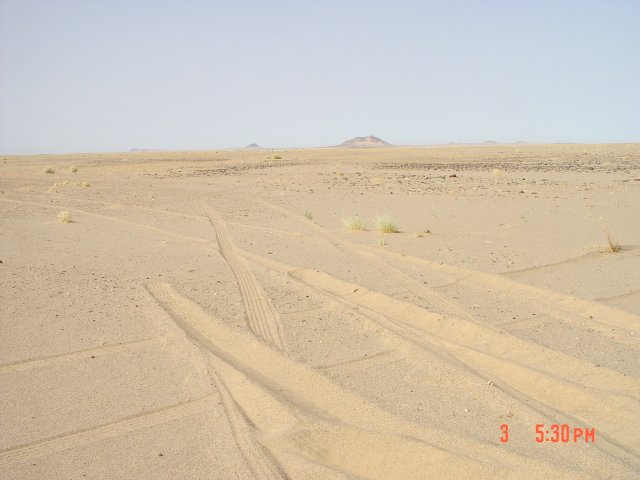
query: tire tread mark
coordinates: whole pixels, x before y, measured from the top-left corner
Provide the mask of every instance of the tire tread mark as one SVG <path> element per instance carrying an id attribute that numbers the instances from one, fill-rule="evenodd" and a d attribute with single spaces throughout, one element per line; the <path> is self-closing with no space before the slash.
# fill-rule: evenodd
<path id="1" fill-rule="evenodd" d="M 28 371 L 32 369 L 45 367 L 57 364 L 80 360 L 89 356 L 98 354 L 103 355 L 117 352 L 122 350 L 161 343 L 167 340 L 175 331 L 171 331 L 157 336 L 118 344 L 107 345 L 53 355 L 32 358 L 13 362 L 0 365 L 0 374 L 14 372 Z"/>
<path id="2" fill-rule="evenodd" d="M 217 372 L 214 369 L 209 372 L 220 394 L 229 423 L 237 446 L 243 456 L 246 460 L 256 479 L 261 480 L 288 480 L 289 476 L 285 472 L 283 468 L 271 454 L 268 450 L 258 443 L 250 429 L 255 429 L 253 424 L 235 400 Z"/>
<path id="3" fill-rule="evenodd" d="M 364 364 L 368 365 L 371 362 L 375 362 L 382 361 L 386 363 L 398 359 L 402 358 L 402 354 L 396 349 L 392 349 L 379 352 L 369 355 L 333 364 L 315 367 L 318 371 L 329 371 L 340 370 L 344 368 L 358 367 Z"/>
<path id="4" fill-rule="evenodd" d="M 149 230 L 162 235 L 169 235 L 182 240 L 200 243 L 210 243 L 210 240 L 190 236 L 170 230 L 141 223 L 131 221 L 108 215 L 106 215 L 68 206 L 55 204 L 49 204 L 29 201 L 7 198 L 0 198 L 0 201 L 17 203 L 21 204 L 37 206 L 51 209 L 64 210 L 81 213 L 90 216 L 115 222 L 134 227 Z"/>
<path id="5" fill-rule="evenodd" d="M 383 443 L 377 442 L 383 453 L 386 446 L 407 442 L 419 448 L 408 455 L 411 460 L 423 459 L 407 478 L 441 477 L 437 473 L 457 469 L 461 474 L 472 472 L 483 478 L 523 478 L 525 472 L 536 472 L 533 476 L 544 479 L 552 469 L 541 462 L 508 452 L 495 446 L 416 425 L 373 404 L 319 372 L 291 359 L 282 352 L 272 349 L 253 336 L 229 327 L 203 310 L 201 306 L 178 293 L 171 285 L 163 282 L 150 282 L 145 285 L 149 292 L 194 342 L 210 352 L 211 356 L 224 362 L 286 405 L 290 404 L 303 411 L 312 425 L 338 427 L 345 433 L 354 434 L 348 447 L 341 433 L 329 438 L 313 427 L 308 443 L 301 445 L 295 438 L 296 428 L 268 432 L 263 439 L 269 449 L 282 452 L 278 445 L 278 438 L 293 433 L 291 448 L 285 448 L 284 452 L 299 454 L 310 448 L 311 457 L 302 457 L 340 472 L 351 473 L 357 478 L 400 478 L 387 473 L 400 474 L 395 465 L 405 452 L 400 448 L 397 455 L 389 457 L 390 462 L 383 461 L 378 472 L 372 476 L 362 470 L 363 465 L 356 453 L 363 445 L 362 441 L 373 436 Z M 582 474 L 564 475 L 563 478 L 590 478 Z M 325 458 L 323 450 L 331 450 L 334 460 Z"/>
<path id="6" fill-rule="evenodd" d="M 169 422 L 182 418 L 194 415 L 213 408 L 212 399 L 219 393 L 215 392 L 198 399 L 149 412 L 145 412 L 121 419 L 102 425 L 59 435 L 30 443 L 0 450 L 0 466 L 6 465 L 63 451 L 86 445 Z"/>
<path id="7" fill-rule="evenodd" d="M 335 247 L 344 252 L 358 257 L 364 260 L 376 269 L 392 278 L 406 289 L 427 302 L 436 310 L 440 313 L 453 316 L 475 322 L 473 316 L 445 296 L 427 287 L 408 276 L 401 271 L 377 259 L 374 255 L 360 247 L 348 242 L 344 241 L 326 229 L 311 221 L 307 220 L 302 220 L 284 207 L 262 200 L 260 201 L 266 205 L 283 213 L 286 217 L 301 221 L 311 227 Z"/>
<path id="8" fill-rule="evenodd" d="M 211 207 L 206 207 L 207 215 L 215 231 L 220 251 L 232 270 L 237 280 L 240 291 L 246 307 L 247 322 L 250 330 L 259 338 L 269 345 L 281 351 L 287 351 L 282 333 L 279 315 L 260 286 L 257 280 L 237 251 L 231 241 L 221 217 Z"/>
<path id="9" fill-rule="evenodd" d="M 179 217 L 198 220 L 207 220 L 206 217 L 202 216 L 185 213 L 159 209 L 160 208 L 145 207 L 141 205 L 102 201 L 90 199 L 86 199 L 74 197 L 58 193 L 50 194 L 49 196 L 40 194 L 19 193 L 19 195 L 30 197 L 45 198 L 49 199 L 53 196 L 66 201 L 73 201 L 83 203 L 90 203 L 107 207 L 131 208 L 147 212 Z"/>
<path id="10" fill-rule="evenodd" d="M 208 371 L 216 387 L 221 399 L 237 446 L 252 472 L 260 480 L 285 480 L 289 478 L 277 461 L 258 443 L 253 435 L 248 430 L 252 425 L 227 388 L 212 362 L 208 360 Z M 156 283 L 151 283 L 145 285 L 151 295 L 174 320 L 176 324 L 194 344 L 200 348 L 207 357 L 208 354 L 200 339 L 202 327 L 209 319 L 204 317 L 202 311 L 195 311 L 197 305 L 189 300 L 179 297 L 175 291 L 166 284 Z"/>
<path id="11" fill-rule="evenodd" d="M 551 290 L 520 282 L 504 276 L 436 262 L 418 257 L 398 255 L 392 252 L 382 252 L 386 256 L 395 261 L 409 262 L 439 273 L 444 273 L 453 277 L 460 286 L 478 289 L 490 287 L 506 293 L 510 296 L 517 296 L 555 310 L 549 312 L 555 319 L 561 311 L 563 321 L 571 322 L 575 325 L 598 324 L 634 331 L 640 330 L 640 316 L 618 308 Z"/>
<path id="12" fill-rule="evenodd" d="M 499 385 L 506 392 L 530 405 L 563 418 L 569 418 L 575 424 L 599 425 L 600 438 L 605 439 L 611 447 L 603 447 L 619 458 L 639 462 L 640 452 L 635 446 L 640 439 L 640 434 L 631 427 L 631 421 L 618 412 L 640 411 L 640 403 L 636 394 L 640 391 L 640 383 L 612 371 L 597 374 L 589 379 L 575 380 L 565 365 L 571 358 L 508 335 L 470 323 L 464 329 L 463 320 L 457 320 L 454 325 L 449 326 L 435 320 L 431 314 L 414 305 L 393 298 L 358 285 L 358 294 L 350 294 L 356 285 L 335 279 L 327 274 L 308 270 L 294 270 L 290 275 L 309 286 L 326 292 L 333 297 L 381 315 L 382 319 L 369 316 L 373 321 L 400 334 L 410 342 L 420 347 L 445 353 L 463 364 L 482 378 L 498 380 Z M 576 403 L 578 412 L 575 416 L 563 410 L 563 404 L 569 397 Z M 410 331 L 416 322 L 425 322 L 424 334 L 417 335 Z M 616 391 L 609 391 L 611 376 L 616 376 Z M 545 352 L 552 356 L 542 361 L 540 356 Z"/>

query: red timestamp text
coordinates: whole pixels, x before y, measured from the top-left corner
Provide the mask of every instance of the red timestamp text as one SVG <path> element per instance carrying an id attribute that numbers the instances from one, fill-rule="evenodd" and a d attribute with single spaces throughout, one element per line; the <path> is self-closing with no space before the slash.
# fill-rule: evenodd
<path id="1" fill-rule="evenodd" d="M 585 427 L 573 427 L 567 424 L 552 424 L 548 426 L 544 424 L 535 424 L 535 442 L 540 443 L 595 443 L 596 437 L 596 429 Z M 500 435 L 499 440 L 503 443 L 508 443 L 509 439 L 509 425 L 505 423 L 500 425 Z"/>
<path id="2" fill-rule="evenodd" d="M 551 442 L 552 443 L 576 443 L 580 442 L 589 443 L 595 443 L 596 437 L 596 432 L 595 428 L 579 427 L 572 427 L 567 424 L 551 424 L 548 428 L 543 424 L 536 424 L 535 431 L 536 435 L 535 439 L 537 443 Z"/>

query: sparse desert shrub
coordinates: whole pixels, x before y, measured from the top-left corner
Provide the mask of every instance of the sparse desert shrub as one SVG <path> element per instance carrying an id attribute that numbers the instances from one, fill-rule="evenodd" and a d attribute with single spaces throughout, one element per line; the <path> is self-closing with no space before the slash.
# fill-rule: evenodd
<path id="1" fill-rule="evenodd" d="M 305 211 L 304 216 L 303 214 L 304 218 L 305 218 L 310 221 L 313 219 L 311 212 L 307 211 Z"/>
<path id="2" fill-rule="evenodd" d="M 348 229 L 354 231 L 365 231 L 365 226 L 362 220 L 356 215 L 352 217 L 347 217 L 342 220 L 344 226 Z"/>
<path id="3" fill-rule="evenodd" d="M 72 173 L 76 173 L 78 170 L 79 169 L 75 166 L 71 166 L 70 168 L 70 172 Z"/>
<path id="4" fill-rule="evenodd" d="M 617 253 L 621 251 L 621 247 L 620 246 L 608 230 L 605 230 L 605 234 L 607 238 L 608 247 L 607 248 L 608 252 L 613 253 Z"/>
<path id="5" fill-rule="evenodd" d="M 87 182 L 76 182 L 76 186 L 83 187 L 91 187 L 91 184 Z"/>
<path id="6" fill-rule="evenodd" d="M 48 174 L 52 174 L 55 173 L 54 169 L 50 167 L 49 167 L 44 170 L 44 173 Z"/>
<path id="7" fill-rule="evenodd" d="M 399 232 L 398 228 L 390 216 L 386 215 L 382 215 L 375 218 L 374 223 L 378 231 L 382 233 L 395 233 Z"/>
<path id="8" fill-rule="evenodd" d="M 275 160 L 279 160 L 282 159 L 282 156 L 278 155 L 274 155 L 272 158 Z"/>
<path id="9" fill-rule="evenodd" d="M 62 223 L 71 223 L 72 221 L 70 212 L 66 211 L 60 211 L 57 216 L 59 221 Z"/>

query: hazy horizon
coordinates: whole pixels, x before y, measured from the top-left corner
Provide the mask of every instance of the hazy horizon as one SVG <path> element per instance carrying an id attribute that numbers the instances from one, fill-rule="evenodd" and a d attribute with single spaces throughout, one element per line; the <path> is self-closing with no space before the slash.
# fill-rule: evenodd
<path id="1" fill-rule="evenodd" d="M 7 157 L 14 156 L 57 155 L 80 155 L 129 153 L 160 152 L 192 152 L 244 150 L 269 150 L 276 151 L 312 149 L 323 149 L 340 148 L 340 144 L 328 145 L 310 145 L 306 146 L 292 145 L 283 145 L 279 146 L 263 145 L 253 146 L 250 144 L 242 146 L 228 146 L 196 148 L 155 148 L 135 147 L 119 150 L 97 150 L 75 151 L 43 152 L 8 153 L 0 152 L 0 155 Z M 620 142 L 597 142 L 593 143 L 585 142 L 528 142 L 524 141 L 506 142 L 488 140 L 480 142 L 457 142 L 453 141 L 442 143 L 393 144 L 388 142 L 388 148 L 426 148 L 459 147 L 503 146 L 515 146 L 519 145 L 532 147 L 548 145 L 586 145 L 613 145 L 638 144 L 638 141 Z M 344 147 L 365 150 L 372 147 Z"/>
<path id="2" fill-rule="evenodd" d="M 635 143 L 640 141 L 640 37 L 640 2 L 548 1 L 525 4 L 503 1 L 446 3 L 402 1 L 390 5 L 383 2 L 331 1 L 315 4 L 289 1 L 187 2 L 131 2 L 0 0 L 0 154 L 79 153 L 143 150 L 196 150 L 241 148 L 255 142 L 264 148 L 297 148 L 335 146 L 355 136 L 374 135 L 394 145 L 433 145 L 495 141 L 499 143 Z"/>

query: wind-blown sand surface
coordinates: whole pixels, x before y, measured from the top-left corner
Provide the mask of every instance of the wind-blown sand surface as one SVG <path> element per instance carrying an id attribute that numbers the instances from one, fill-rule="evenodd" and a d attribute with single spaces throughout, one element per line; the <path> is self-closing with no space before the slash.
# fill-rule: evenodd
<path id="1" fill-rule="evenodd" d="M 618 145 L 514 145 L 363 149 L 248 150 L 9 157 L 0 158 L 0 477 L 4 479 L 134 478 L 139 479 L 231 478 L 284 479 L 639 478 L 640 467 L 640 144 Z M 372 218 L 391 215 L 400 233 L 378 234 Z M 368 230 L 348 232 L 341 220 L 358 215 Z M 568 436 L 555 443 L 552 424 L 568 425 Z M 620 243 L 621 252 L 608 252 L 606 230 Z M 595 438 L 573 438 L 581 429 L 595 429 Z M 70 212 L 72 223 L 58 222 L 59 211 Z M 543 424 L 543 442 L 536 442 L 536 424 Z M 505 423 L 510 435 L 501 442 Z"/>

